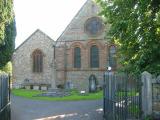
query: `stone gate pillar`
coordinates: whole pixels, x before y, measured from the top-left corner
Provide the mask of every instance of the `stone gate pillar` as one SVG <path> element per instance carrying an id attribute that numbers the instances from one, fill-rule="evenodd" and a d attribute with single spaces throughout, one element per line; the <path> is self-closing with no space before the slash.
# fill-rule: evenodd
<path id="1" fill-rule="evenodd" d="M 143 72 L 141 76 L 142 84 L 143 84 L 142 87 L 142 105 L 143 117 L 147 117 L 145 116 L 153 114 L 152 113 L 152 75 L 149 73 L 145 71 L 146 72 Z"/>

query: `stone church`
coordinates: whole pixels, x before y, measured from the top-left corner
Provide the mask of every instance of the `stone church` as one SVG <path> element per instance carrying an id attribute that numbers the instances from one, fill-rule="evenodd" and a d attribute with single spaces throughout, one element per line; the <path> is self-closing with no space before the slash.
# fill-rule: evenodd
<path id="1" fill-rule="evenodd" d="M 102 86 L 103 82 L 103 75 L 105 71 L 107 66 L 111 66 L 113 71 L 116 69 L 116 61 L 115 57 L 116 47 L 108 42 L 109 37 L 106 37 L 106 32 L 109 28 L 109 25 L 105 27 L 102 18 L 98 16 L 100 9 L 96 3 L 91 0 L 87 0 L 86 2 L 79 11 L 56 41 L 54 41 L 47 35 L 38 29 L 16 49 L 13 55 L 13 87 L 19 88 L 24 87 L 28 89 L 39 89 L 44 90 L 50 88 L 65 87 L 76 88 L 80 90 L 84 90 L 89 91 L 95 88 Z"/>

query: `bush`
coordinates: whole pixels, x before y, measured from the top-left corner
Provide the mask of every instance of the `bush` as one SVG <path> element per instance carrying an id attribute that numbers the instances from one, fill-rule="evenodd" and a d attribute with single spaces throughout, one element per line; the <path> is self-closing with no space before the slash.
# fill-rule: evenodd
<path id="1" fill-rule="evenodd" d="M 12 63 L 10 62 L 8 62 L 2 69 L 1 71 L 3 71 L 11 75 L 12 75 Z"/>
<path id="2" fill-rule="evenodd" d="M 63 84 L 59 84 L 58 86 L 57 84 L 57 88 L 64 89 L 64 85 Z"/>

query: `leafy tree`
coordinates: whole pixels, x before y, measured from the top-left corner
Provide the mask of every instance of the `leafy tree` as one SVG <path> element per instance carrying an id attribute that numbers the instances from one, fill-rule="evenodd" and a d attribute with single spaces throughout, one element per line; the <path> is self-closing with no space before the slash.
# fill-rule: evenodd
<path id="1" fill-rule="evenodd" d="M 2 68 L 4 69 L 0 70 L 0 74 L 2 71 L 11 75 L 12 77 L 12 64 L 13 63 L 9 62 Z"/>
<path id="2" fill-rule="evenodd" d="M 120 69 L 126 71 L 134 73 L 140 73 L 144 71 L 148 71 L 151 73 L 156 74 L 160 74 L 160 49 L 159 51 L 160 45 L 160 0 L 97 0 L 97 1 L 100 5 L 102 9 L 101 13 L 100 13 L 104 18 L 106 23 L 108 23 L 111 25 L 109 33 L 111 37 L 111 42 L 114 42 L 118 47 L 118 55 L 121 65 Z"/>
<path id="3" fill-rule="evenodd" d="M 14 49 L 14 44 L 16 33 L 15 22 L 13 8 L 13 1 L 11 0 L 1 0 L 0 3 L 0 69 L 2 69 L 11 59 L 12 54 Z"/>

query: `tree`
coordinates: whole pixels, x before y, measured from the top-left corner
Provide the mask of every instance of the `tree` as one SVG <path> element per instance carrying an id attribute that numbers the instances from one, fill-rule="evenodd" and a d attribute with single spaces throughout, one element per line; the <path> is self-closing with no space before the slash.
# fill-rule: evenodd
<path id="1" fill-rule="evenodd" d="M 109 33 L 111 37 L 111 41 L 118 45 L 118 55 L 121 65 L 120 69 L 126 71 L 134 73 L 140 73 L 144 71 L 147 71 L 154 74 L 160 74 L 160 49 L 159 51 L 160 45 L 160 1 L 158 0 L 97 0 L 97 1 L 100 5 L 102 9 L 101 13 L 100 13 L 104 18 L 106 23 L 108 23 L 111 25 Z"/>
<path id="2" fill-rule="evenodd" d="M 2 69 L 11 59 L 12 54 L 14 50 L 14 46 L 16 33 L 15 22 L 13 8 L 13 1 L 11 0 L 1 0 L 0 3 L 0 69 Z"/>

